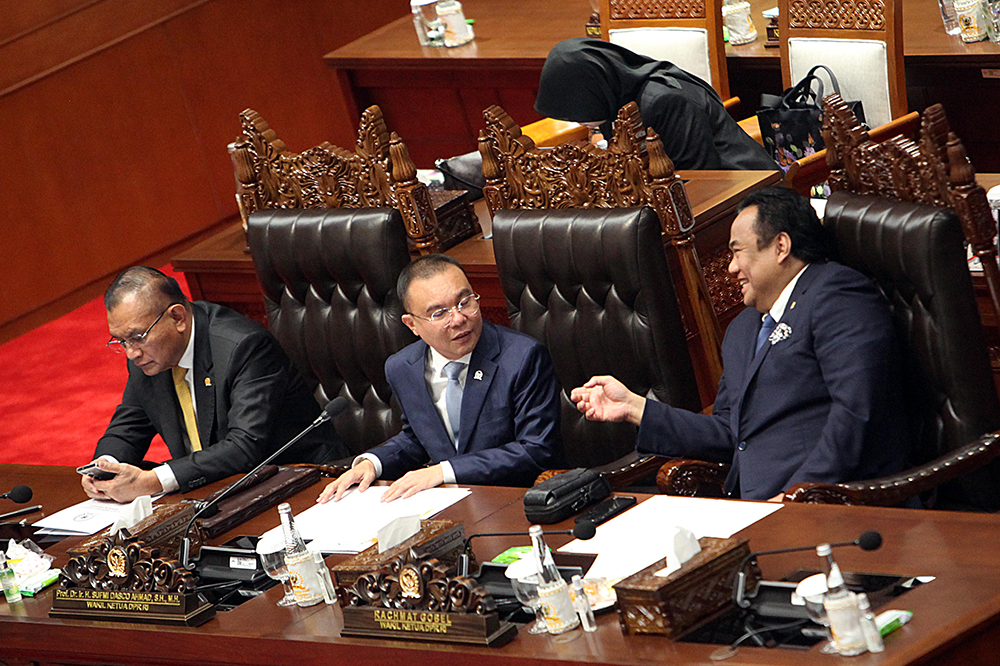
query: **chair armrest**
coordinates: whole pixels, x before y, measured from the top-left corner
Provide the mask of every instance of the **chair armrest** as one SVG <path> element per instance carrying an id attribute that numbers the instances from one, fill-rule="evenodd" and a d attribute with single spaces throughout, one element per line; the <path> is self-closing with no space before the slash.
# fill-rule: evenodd
<path id="1" fill-rule="evenodd" d="M 723 105 L 726 110 L 732 114 L 736 108 L 738 108 L 741 103 L 741 97 L 735 96 L 727 99 L 723 100 Z"/>
<path id="2" fill-rule="evenodd" d="M 764 144 L 760 128 L 759 122 L 756 116 L 752 116 L 738 121 L 738 125 L 762 147 Z"/>
<path id="3" fill-rule="evenodd" d="M 985 435 L 962 448 L 940 457 L 923 465 L 907 470 L 899 474 L 871 480 L 838 484 L 808 483 L 798 484 L 788 489 L 785 494 L 785 501 L 814 503 L 826 503 L 852 505 L 897 506 L 909 498 L 932 489 L 942 484 L 965 475 L 981 467 L 1000 455 L 1000 430 Z"/>
<path id="4" fill-rule="evenodd" d="M 657 485 L 661 492 L 668 495 L 689 496 L 720 497 L 724 495 L 723 488 L 731 466 L 727 463 L 720 463 L 680 459 L 667 461 L 661 466 L 657 476 Z"/>
<path id="5" fill-rule="evenodd" d="M 542 119 L 521 128 L 522 134 L 531 138 L 536 147 L 553 147 L 573 140 L 588 141 L 591 131 L 586 127 L 578 123 L 547 118 Z"/>

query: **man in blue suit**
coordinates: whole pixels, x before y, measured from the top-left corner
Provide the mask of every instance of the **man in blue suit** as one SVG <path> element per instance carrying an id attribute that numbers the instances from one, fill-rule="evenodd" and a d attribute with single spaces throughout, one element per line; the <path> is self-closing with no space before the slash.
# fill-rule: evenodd
<path id="1" fill-rule="evenodd" d="M 548 351 L 531 337 L 483 321 L 478 299 L 458 262 L 445 255 L 426 255 L 409 264 L 401 274 L 396 287 L 406 312 L 401 319 L 420 339 L 386 360 L 385 373 L 404 415 L 401 432 L 358 458 L 351 469 L 325 488 L 318 501 L 338 500 L 355 483 L 362 492 L 377 478 L 400 476 L 383 498 L 385 502 L 445 483 L 514 485 L 529 485 L 540 472 L 562 463 L 559 390 Z"/>
<path id="2" fill-rule="evenodd" d="M 900 398 L 899 361 L 893 327 L 887 307 L 869 280 L 858 272 L 829 260 L 833 243 L 807 200 L 787 188 L 773 188 L 753 193 L 742 202 L 731 229 L 729 272 L 739 280 L 746 309 L 729 325 L 722 345 L 723 373 L 712 415 L 696 414 L 637 396 L 612 377 L 595 377 L 570 394 L 580 410 L 592 420 L 629 421 L 640 426 L 637 450 L 667 456 L 733 462 L 724 490 L 731 496 L 747 499 L 780 499 L 788 486 L 805 482 L 847 482 L 899 472 L 906 464 L 908 433 Z"/>

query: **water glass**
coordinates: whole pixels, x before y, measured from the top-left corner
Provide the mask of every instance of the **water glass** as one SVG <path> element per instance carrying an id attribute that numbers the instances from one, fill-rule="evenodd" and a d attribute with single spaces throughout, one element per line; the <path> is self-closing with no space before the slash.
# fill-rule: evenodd
<path id="1" fill-rule="evenodd" d="M 538 592 L 539 576 L 536 574 L 519 578 L 511 581 L 516 598 L 521 602 L 524 607 L 534 612 L 536 620 L 528 630 L 529 634 L 536 634 L 549 633 L 542 610 Z"/>
<path id="2" fill-rule="evenodd" d="M 283 549 L 274 552 L 261 554 L 260 559 L 263 567 L 266 573 L 269 577 L 282 583 L 284 590 L 284 597 L 276 604 L 284 607 L 296 605 L 296 601 L 290 584 L 288 571 L 285 561 L 285 552 Z"/>

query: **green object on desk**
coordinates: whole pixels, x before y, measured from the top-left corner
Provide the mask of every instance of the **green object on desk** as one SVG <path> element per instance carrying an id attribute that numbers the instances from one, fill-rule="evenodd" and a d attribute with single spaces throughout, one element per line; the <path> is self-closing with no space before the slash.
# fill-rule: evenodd
<path id="1" fill-rule="evenodd" d="M 522 546 L 509 548 L 493 558 L 492 562 L 500 564 L 510 564 L 522 558 L 522 556 L 529 554 L 532 549 L 530 546 Z"/>

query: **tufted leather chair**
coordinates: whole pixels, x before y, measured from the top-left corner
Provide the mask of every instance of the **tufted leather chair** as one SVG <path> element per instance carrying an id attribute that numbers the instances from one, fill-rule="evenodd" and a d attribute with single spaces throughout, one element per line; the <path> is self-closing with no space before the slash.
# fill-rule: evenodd
<path id="1" fill-rule="evenodd" d="M 350 406 L 334 423 L 351 452 L 360 453 L 386 440 L 400 429 L 400 412 L 383 373 L 386 358 L 416 339 L 400 320 L 402 308 L 395 291 L 397 276 L 410 260 L 402 218 L 397 210 L 389 208 L 338 209 L 270 209 L 254 212 L 248 219 L 248 242 L 262 289 L 271 330 L 305 377 L 314 386 L 317 399 L 324 404 L 338 395 L 347 398 Z"/>
<path id="2" fill-rule="evenodd" d="M 1000 508 L 1000 462 L 992 431 L 1000 427 L 1000 411 L 963 246 L 963 237 L 959 222 L 951 210 L 838 191 L 829 200 L 823 222 L 835 232 L 842 262 L 869 276 L 887 298 L 903 345 L 906 364 L 906 397 L 917 463 L 924 465 L 890 478 L 829 486 L 810 484 L 788 491 L 792 499 L 808 501 L 810 492 L 817 498 L 825 492 L 843 494 L 853 503 L 895 504 L 909 496 L 940 485 L 937 504 L 944 507 L 965 506 L 994 510 Z"/>
<path id="3" fill-rule="evenodd" d="M 549 348 L 562 389 L 562 434 L 567 460 L 572 467 L 594 467 L 634 452 L 637 432 L 633 425 L 587 422 L 569 399 L 569 392 L 596 374 L 614 374 L 632 390 L 680 407 L 698 411 L 701 405 L 661 239 L 660 221 L 651 207 L 621 209 L 498 210 L 493 220 L 494 248 L 500 280 L 507 301 L 511 327 L 537 339 Z"/>

